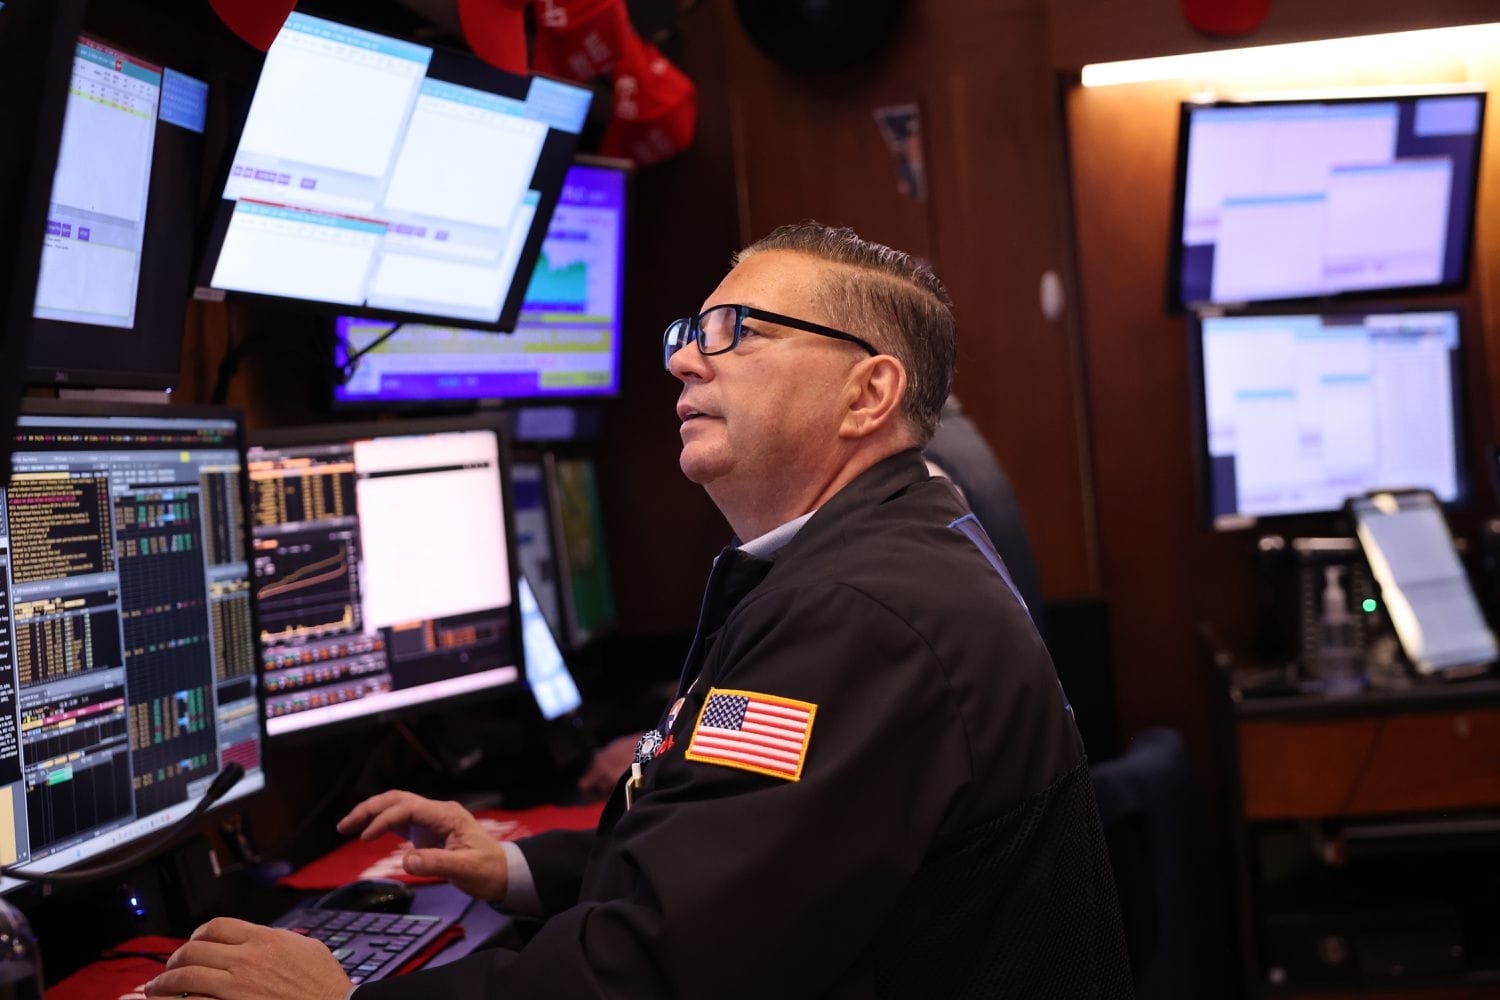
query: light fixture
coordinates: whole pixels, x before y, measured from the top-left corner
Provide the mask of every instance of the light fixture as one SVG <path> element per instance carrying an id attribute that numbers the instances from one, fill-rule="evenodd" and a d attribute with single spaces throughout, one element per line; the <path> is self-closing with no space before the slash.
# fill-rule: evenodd
<path id="1" fill-rule="evenodd" d="M 1479 24 L 1190 53 L 1168 56 L 1084 65 L 1080 79 L 1085 88 L 1178 79 L 1201 79 L 1271 73 L 1289 76 L 1344 67 L 1354 70 L 1374 64 L 1410 58 L 1414 52 L 1429 56 L 1463 56 L 1469 53 L 1493 52 L 1500 43 L 1500 23 Z"/>

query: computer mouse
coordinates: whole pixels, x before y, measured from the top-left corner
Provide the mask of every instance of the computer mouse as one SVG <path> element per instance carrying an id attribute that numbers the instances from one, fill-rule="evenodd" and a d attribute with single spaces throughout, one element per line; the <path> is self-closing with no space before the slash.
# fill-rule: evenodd
<path id="1" fill-rule="evenodd" d="M 322 909 L 365 912 L 406 913 L 410 908 L 415 897 L 414 889 L 406 883 L 389 879 L 367 879 L 349 883 L 334 889 L 322 896 L 313 906 Z"/>

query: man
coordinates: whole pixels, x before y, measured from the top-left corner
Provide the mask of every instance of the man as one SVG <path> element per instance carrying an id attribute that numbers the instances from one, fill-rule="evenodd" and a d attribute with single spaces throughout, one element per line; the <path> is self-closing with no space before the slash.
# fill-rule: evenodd
<path id="1" fill-rule="evenodd" d="M 680 382 L 681 470 L 705 488 L 741 540 L 715 560 L 677 697 L 637 753 L 637 777 L 616 787 L 595 835 L 550 834 L 497 845 L 462 808 L 395 791 L 366 800 L 339 825 L 368 839 L 394 829 L 413 838 L 407 870 L 444 876 L 475 897 L 538 912 L 547 922 L 521 953 L 491 951 L 404 978 L 359 986 L 357 1000 L 391 997 L 1127 997 L 1129 979 L 1114 892 L 1079 739 L 1042 644 L 999 570 L 989 541 L 948 485 L 929 478 L 918 450 L 932 432 L 950 385 L 956 343 L 951 308 L 937 277 L 910 258 L 841 230 L 811 224 L 784 228 L 745 251 L 696 317 L 671 324 L 664 342 L 668 369 Z M 203 926 L 148 989 L 150 995 L 343 998 L 350 985 L 320 944 L 223 918 Z"/>

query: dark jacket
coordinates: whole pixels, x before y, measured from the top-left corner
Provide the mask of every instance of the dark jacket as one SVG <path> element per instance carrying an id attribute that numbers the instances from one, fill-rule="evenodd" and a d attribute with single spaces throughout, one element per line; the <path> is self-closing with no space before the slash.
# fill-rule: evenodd
<path id="1" fill-rule="evenodd" d="M 770 563 L 727 549 L 714 568 L 685 678 L 696 678 L 667 734 L 673 742 L 644 766 L 644 786 L 629 811 L 618 788 L 591 842 L 558 833 L 522 841 L 550 919 L 518 956 L 470 958 L 436 970 L 363 988 L 358 997 L 448 997 L 1124 997 L 1129 980 L 1115 897 L 1079 739 L 1045 650 L 996 566 L 989 542 L 947 485 L 930 479 L 917 452 L 895 455 L 867 471 L 821 508 Z M 816 705 L 797 780 L 686 759 L 705 697 L 726 688 Z"/>

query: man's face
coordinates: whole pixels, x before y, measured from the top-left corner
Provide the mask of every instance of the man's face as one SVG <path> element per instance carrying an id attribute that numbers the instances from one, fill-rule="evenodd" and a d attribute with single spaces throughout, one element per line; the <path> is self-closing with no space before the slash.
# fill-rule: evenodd
<path id="1" fill-rule="evenodd" d="M 768 499 L 785 485 L 797 485 L 823 473 L 839 454 L 840 442 L 836 434 L 847 400 L 847 378 L 865 353 L 855 345 L 753 319 L 744 320 L 741 344 L 732 351 L 706 358 L 692 342 L 673 355 L 668 368 L 683 384 L 677 409 L 683 446 L 679 464 L 688 479 L 715 492 L 721 489 L 762 491 Z M 703 309 L 725 304 L 742 304 L 822 324 L 835 325 L 819 304 L 819 282 L 829 265 L 813 257 L 782 251 L 769 251 L 755 255 L 734 269 L 703 304 Z"/>

